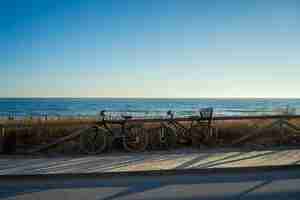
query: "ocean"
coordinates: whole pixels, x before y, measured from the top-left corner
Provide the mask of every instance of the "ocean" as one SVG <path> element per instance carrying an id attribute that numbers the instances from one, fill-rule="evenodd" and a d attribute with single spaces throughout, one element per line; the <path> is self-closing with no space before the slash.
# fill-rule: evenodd
<path id="1" fill-rule="evenodd" d="M 174 111 L 176 116 L 186 116 L 196 114 L 199 109 L 213 106 L 215 115 L 231 116 L 242 115 L 270 115 L 282 113 L 288 107 L 290 114 L 300 114 L 300 99 L 163 99 L 121 98 L 0 98 L 0 117 L 5 118 L 9 116 L 13 116 L 16 118 L 33 117 L 37 117 L 46 115 L 50 117 L 93 117 L 98 115 L 101 110 L 107 110 L 110 115 L 120 116 L 125 113 L 137 117 L 153 117 L 164 116 L 168 110 Z"/>

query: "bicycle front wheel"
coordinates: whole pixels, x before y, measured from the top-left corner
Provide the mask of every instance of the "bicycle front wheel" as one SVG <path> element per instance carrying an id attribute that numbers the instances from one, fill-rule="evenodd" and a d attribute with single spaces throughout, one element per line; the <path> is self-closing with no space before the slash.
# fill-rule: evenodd
<path id="1" fill-rule="evenodd" d="M 160 141 L 162 146 L 165 146 L 166 149 L 172 149 L 176 148 L 177 144 L 177 137 L 176 130 L 170 126 L 165 124 L 163 124 L 160 128 Z"/>
<path id="2" fill-rule="evenodd" d="M 82 133 L 80 137 L 80 141 L 81 151 L 87 154 L 98 154 L 104 151 L 108 146 L 112 146 L 109 144 L 111 141 L 110 136 L 108 130 L 105 129 L 97 126 L 95 126 Z"/>

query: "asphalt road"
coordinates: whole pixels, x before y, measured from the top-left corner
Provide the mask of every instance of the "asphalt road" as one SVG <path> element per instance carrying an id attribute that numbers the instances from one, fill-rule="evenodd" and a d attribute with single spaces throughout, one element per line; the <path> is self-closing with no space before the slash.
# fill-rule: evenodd
<path id="1" fill-rule="evenodd" d="M 102 199 L 106 200 L 115 199 L 126 199 L 130 200 L 137 199 L 211 199 L 215 200 L 222 199 L 283 199 L 287 200 L 292 199 L 300 199 L 300 168 L 295 167 L 293 168 L 285 168 L 265 170 L 240 170 L 228 172 L 218 169 L 217 171 L 203 172 L 192 171 L 167 173 L 158 172 L 145 174 L 141 173 L 132 174 L 128 173 L 109 175 L 86 174 L 82 175 L 70 175 L 66 176 L 62 175 L 28 176 L 0 176 L 0 199 L 26 199 L 30 200 L 41 199 L 49 200 L 70 199 L 74 200 L 81 199 L 87 200 L 92 199 Z"/>

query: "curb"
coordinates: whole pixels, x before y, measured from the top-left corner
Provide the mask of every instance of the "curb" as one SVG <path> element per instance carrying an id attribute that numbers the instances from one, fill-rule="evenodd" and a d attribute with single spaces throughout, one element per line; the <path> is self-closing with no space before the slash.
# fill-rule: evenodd
<path id="1" fill-rule="evenodd" d="M 300 165 L 283 165 L 281 166 L 272 166 L 250 167 L 243 167 L 221 168 L 216 168 L 194 169 L 186 169 L 178 170 L 174 169 L 168 170 L 139 171 L 121 172 L 104 172 L 82 173 L 76 173 L 44 174 L 24 174 L 16 175 L 10 174 L 4 175 L 0 175 L 1 180 L 8 179 L 12 180 L 17 179 L 32 179 L 36 180 L 41 179 L 65 179 L 67 178 L 72 179 L 77 178 L 75 179 L 86 178 L 115 178 L 126 177 L 149 176 L 165 176 L 188 175 L 218 175 L 242 173 L 248 174 L 251 173 L 274 172 L 287 171 L 298 171 L 300 174 Z"/>

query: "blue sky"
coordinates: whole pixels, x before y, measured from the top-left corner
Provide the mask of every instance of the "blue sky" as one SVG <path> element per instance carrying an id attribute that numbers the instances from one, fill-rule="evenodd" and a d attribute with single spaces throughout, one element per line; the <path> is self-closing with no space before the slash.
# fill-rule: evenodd
<path id="1" fill-rule="evenodd" d="M 300 4 L 298 0 L 239 0 L 185 0 L 121 0 L 100 0 L 75 0 L 71 1 L 47 0 L 10 1 L 3 1 L 0 10 L 0 97 L 168 97 L 195 98 L 208 97 L 300 97 L 299 87 L 300 83 Z"/>

